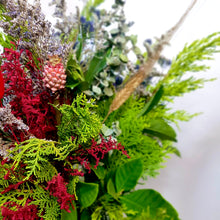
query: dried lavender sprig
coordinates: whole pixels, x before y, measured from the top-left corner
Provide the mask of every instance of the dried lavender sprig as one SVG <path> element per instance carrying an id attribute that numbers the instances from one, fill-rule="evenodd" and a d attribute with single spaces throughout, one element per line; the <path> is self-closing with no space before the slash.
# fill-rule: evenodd
<path id="1" fill-rule="evenodd" d="M 51 23 L 46 20 L 44 15 L 41 10 L 40 1 L 38 0 L 35 1 L 34 5 L 29 4 L 26 0 L 20 1 L 22 0 L 11 0 L 6 3 L 5 8 L 6 6 L 6 12 L 2 14 L 12 19 L 9 20 L 0 21 L 0 27 L 3 28 L 4 32 L 10 35 L 16 39 L 19 39 L 19 47 L 23 49 L 28 49 L 33 51 L 34 50 L 42 60 L 46 61 L 47 57 L 52 54 L 57 54 L 65 60 L 67 51 L 67 45 L 62 45 L 60 41 L 54 39 L 53 32 L 51 27 Z"/>

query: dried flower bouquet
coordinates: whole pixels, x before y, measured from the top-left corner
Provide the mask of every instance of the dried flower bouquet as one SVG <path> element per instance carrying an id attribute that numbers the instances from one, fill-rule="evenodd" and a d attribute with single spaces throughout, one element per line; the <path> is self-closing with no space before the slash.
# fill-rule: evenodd
<path id="1" fill-rule="evenodd" d="M 137 189 L 138 180 L 156 176 L 164 161 L 173 153 L 179 156 L 179 151 L 174 146 L 177 139 L 173 126 L 180 121 L 187 121 L 194 116 L 182 110 L 174 111 L 171 107 L 174 98 L 202 87 L 207 80 L 196 78 L 189 73 L 203 71 L 209 68 L 202 61 L 212 59 L 214 53 L 219 52 L 220 34 L 216 33 L 187 45 L 172 61 L 161 55 L 162 50 L 182 23 L 196 2 L 195 0 L 176 25 L 155 42 L 148 38 L 144 43 L 146 51 L 137 47 L 137 36 L 128 34 L 128 30 L 134 23 L 126 21 L 123 8 L 125 3 L 123 0 L 116 0 L 110 11 L 101 8 L 104 0 L 88 0 L 82 10 L 77 9 L 75 14 L 66 15 L 65 0 L 54 0 L 55 10 L 54 16 L 58 18 L 55 28 L 48 22 L 42 12 L 39 0 L 32 5 L 25 0 L 0 0 L 0 26 L 3 31 L 0 35 L 0 43 L 4 49 L 1 55 L 0 88 L 0 206 L 1 210 L 0 219 L 15 220 L 45 219 L 50 220 L 90 220 L 147 219 L 174 220 L 179 219 L 178 211 L 157 192 L 151 189 Z M 132 62 L 129 57 L 132 52 L 135 58 Z"/>

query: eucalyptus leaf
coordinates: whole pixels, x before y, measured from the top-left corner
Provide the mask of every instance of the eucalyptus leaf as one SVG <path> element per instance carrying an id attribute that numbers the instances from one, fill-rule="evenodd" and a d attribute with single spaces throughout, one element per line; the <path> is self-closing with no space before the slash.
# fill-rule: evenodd
<path id="1" fill-rule="evenodd" d="M 144 133 L 150 134 L 159 138 L 162 140 L 170 140 L 176 142 L 176 133 L 174 129 L 164 120 L 162 118 L 158 118 L 156 119 L 152 119 L 150 122 L 150 126 L 144 129 L 143 132 Z"/>
<path id="2" fill-rule="evenodd" d="M 107 59 L 107 64 L 111 66 L 119 66 L 121 63 L 120 59 L 118 58 L 120 57 L 114 56 Z"/>
<path id="3" fill-rule="evenodd" d="M 171 204 L 162 197 L 161 194 L 154 190 L 150 189 L 141 189 L 122 196 L 121 195 L 120 200 L 124 207 L 126 213 L 128 210 L 129 214 L 131 211 L 136 212 L 137 212 L 137 216 L 144 212 L 145 212 L 149 211 L 151 219 L 161 219 L 159 216 L 161 213 L 165 215 L 166 215 L 165 220 L 179 220 L 178 214 Z"/>
<path id="4" fill-rule="evenodd" d="M 100 81 L 101 83 L 104 87 L 108 87 L 109 86 L 109 82 L 106 80 L 102 80 Z"/>
<path id="5" fill-rule="evenodd" d="M 94 183 L 92 183 L 78 182 L 77 185 L 77 193 L 76 193 L 79 200 L 80 206 L 84 208 L 88 207 L 94 203 L 98 195 L 99 189 L 99 185 Z"/>
<path id="6" fill-rule="evenodd" d="M 105 72 L 102 72 L 100 73 L 100 77 L 104 79 L 107 77 L 107 72 L 103 71 Z"/>
<path id="7" fill-rule="evenodd" d="M 137 35 L 131 35 L 129 38 L 132 44 L 135 45 L 136 45 L 137 41 Z"/>
<path id="8" fill-rule="evenodd" d="M 97 86 L 93 85 L 95 86 L 92 86 L 92 91 L 97 94 L 100 95 L 102 93 L 101 89 Z"/>
<path id="9" fill-rule="evenodd" d="M 105 136 L 109 136 L 113 134 L 113 130 L 108 127 L 104 124 L 103 123 L 101 130 L 104 135 Z"/>
<path id="10" fill-rule="evenodd" d="M 120 31 L 119 29 L 113 29 L 109 32 L 113 35 L 117 35 Z"/>
<path id="11" fill-rule="evenodd" d="M 142 174 L 143 170 L 143 163 L 141 159 L 136 159 L 132 160 L 129 160 L 128 162 L 117 168 L 116 172 L 115 181 L 116 188 L 117 192 L 128 191 L 134 188 Z"/>
<path id="12" fill-rule="evenodd" d="M 111 95 L 112 97 L 114 93 L 112 89 L 108 87 L 107 89 L 107 87 L 105 88 L 104 89 L 104 94 L 110 97 Z"/>
<path id="13" fill-rule="evenodd" d="M 126 55 L 122 54 L 120 54 L 120 59 L 123 63 L 127 63 L 128 61 L 128 57 Z"/>

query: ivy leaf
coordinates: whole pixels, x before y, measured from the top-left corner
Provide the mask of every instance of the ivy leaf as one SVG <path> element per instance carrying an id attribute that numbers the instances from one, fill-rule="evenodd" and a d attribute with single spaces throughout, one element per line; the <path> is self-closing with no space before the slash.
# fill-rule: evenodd
<path id="1" fill-rule="evenodd" d="M 70 204 L 70 211 L 71 211 L 70 213 L 63 209 L 62 208 L 61 215 L 61 220 L 75 220 L 79 219 L 77 217 L 77 211 L 76 206 L 74 201 L 71 201 L 71 202 L 75 209 L 74 210 Z"/>
<path id="2" fill-rule="evenodd" d="M 76 193 L 79 200 L 80 205 L 83 209 L 84 208 L 88 207 L 94 203 L 98 195 L 99 189 L 99 185 L 94 183 L 90 183 L 80 182 L 77 185 L 77 193 Z"/>
<path id="3" fill-rule="evenodd" d="M 132 189 L 136 186 L 138 179 L 140 178 L 143 171 L 143 163 L 141 159 L 136 159 L 134 160 L 130 160 L 126 163 L 121 166 L 116 170 L 115 183 L 118 194 L 119 193 L 123 191 L 128 191 Z"/>
<path id="4" fill-rule="evenodd" d="M 120 197 L 120 201 L 121 201 L 125 209 L 125 213 L 127 210 L 130 214 L 132 212 L 131 211 L 139 213 L 136 215 L 141 215 L 141 213 L 145 212 L 149 212 L 150 214 L 151 219 L 160 219 L 159 216 L 161 214 L 166 215 L 166 220 L 177 220 L 179 219 L 177 211 L 176 211 L 172 205 L 161 196 L 161 194 L 154 190 L 150 189 L 141 189 L 122 196 Z"/>
<path id="5" fill-rule="evenodd" d="M 139 118 L 141 116 L 145 115 L 153 109 L 155 105 L 156 106 L 158 104 L 163 94 L 163 86 L 161 86 L 157 91 L 151 98 L 147 103 L 142 110 L 138 115 L 137 117 Z"/>
<path id="6" fill-rule="evenodd" d="M 176 142 L 176 133 L 174 129 L 166 122 L 162 119 L 160 118 L 156 118 L 158 119 L 154 119 L 150 120 L 150 125 L 149 127 L 144 129 L 143 132 L 144 133 L 150 134 L 159 138 L 162 140 L 170 140 Z"/>

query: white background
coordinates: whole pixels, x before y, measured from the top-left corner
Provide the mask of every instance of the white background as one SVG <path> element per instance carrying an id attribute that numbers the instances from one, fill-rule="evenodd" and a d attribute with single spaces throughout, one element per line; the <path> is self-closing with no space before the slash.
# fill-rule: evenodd
<path id="1" fill-rule="evenodd" d="M 180 109 L 185 109 L 191 113 L 200 112 L 204 113 L 187 123 L 180 123 L 181 130 L 178 134 L 178 141 L 177 145 L 182 154 L 181 159 L 174 156 L 170 159 L 161 173 L 156 179 L 151 179 L 146 183 L 146 187 L 156 189 L 169 201 L 173 204 L 178 211 L 182 220 L 220 220 L 220 214 L 219 208 L 220 202 L 220 119 L 220 107 L 219 103 L 220 83 L 219 79 L 214 82 L 207 83 L 204 89 L 192 93 L 176 100 L 175 108 Z M 125 10 L 128 21 L 135 21 L 135 25 L 132 29 L 133 34 L 138 34 L 140 43 L 147 38 L 158 37 L 175 24 L 192 0 L 127 0 L 127 4 Z M 220 0 L 198 0 L 198 3 L 181 28 L 172 40 L 171 45 L 164 50 L 164 55 L 172 59 L 183 47 L 186 42 L 190 43 L 194 40 L 204 37 L 214 32 L 220 31 Z M 199 74 L 205 77 L 219 77 L 220 69 L 220 55 L 216 55 L 216 60 L 209 63 L 212 67 L 208 72 Z M 41 0 L 43 10 L 50 20 L 54 8 L 48 8 L 48 4 L 49 0 Z M 69 10 L 76 9 L 74 5 L 79 3 L 79 1 L 73 0 L 67 0 Z M 113 0 L 106 0 L 105 7 L 110 6 Z"/>

